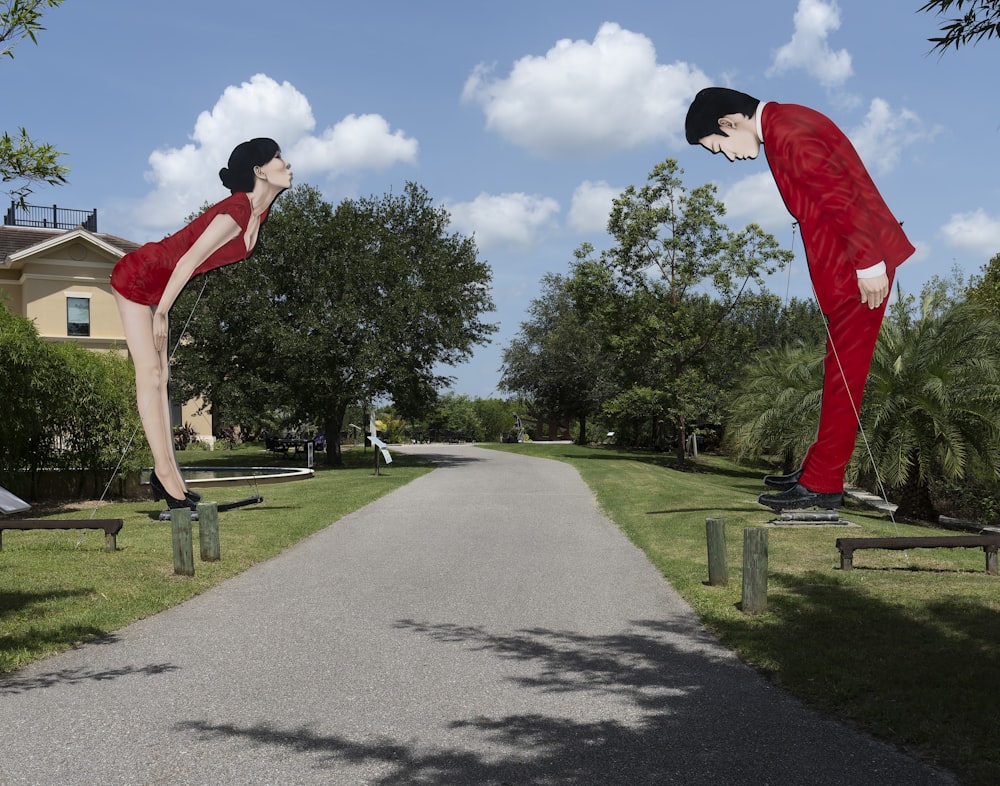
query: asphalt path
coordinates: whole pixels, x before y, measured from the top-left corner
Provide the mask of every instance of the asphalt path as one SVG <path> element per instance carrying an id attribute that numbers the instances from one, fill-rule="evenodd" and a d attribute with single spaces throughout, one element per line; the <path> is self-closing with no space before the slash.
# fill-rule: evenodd
<path id="1" fill-rule="evenodd" d="M 956 779 L 805 707 L 743 665 L 702 628 L 692 612 L 642 554 L 599 511 L 575 469 L 563 463 L 467 446 L 407 446 L 436 463 L 437 469 L 209 592 L 96 642 L 0 678 L 0 784 L 41 786 L 323 784 L 358 786 L 629 786 L 645 784 L 788 786 L 956 784 Z"/>

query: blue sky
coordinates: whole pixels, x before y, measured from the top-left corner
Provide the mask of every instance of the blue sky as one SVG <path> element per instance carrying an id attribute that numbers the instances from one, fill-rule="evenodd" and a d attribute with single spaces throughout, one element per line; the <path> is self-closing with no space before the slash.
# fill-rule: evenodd
<path id="1" fill-rule="evenodd" d="M 763 99 L 805 104 L 825 112 L 847 131 L 918 251 L 896 277 L 906 291 L 917 292 L 930 275 L 977 272 L 1000 248 L 1000 177 L 988 151 L 1000 144 L 1000 107 L 995 90 L 1000 44 L 993 40 L 941 56 L 928 53 L 939 20 L 917 11 L 923 1 L 875 3 L 870 0 L 806 0 L 692 3 L 567 0 L 341 2 L 337 0 L 136 2 L 132 0 L 70 0 L 45 14 L 38 47 L 22 42 L 11 61 L 0 62 L 0 128 L 11 132 L 24 125 L 35 139 L 56 144 L 72 170 L 66 187 L 37 189 L 29 203 L 99 211 L 99 230 L 142 242 L 174 231 L 202 202 L 226 196 L 216 174 L 235 143 L 254 136 L 271 136 L 280 142 L 297 178 L 320 189 L 328 201 L 400 190 L 414 180 L 450 211 L 454 230 L 476 237 L 481 258 L 491 263 L 499 334 L 469 362 L 453 370 L 456 392 L 485 397 L 495 394 L 502 350 L 514 336 L 545 272 L 565 272 L 579 244 L 609 245 L 604 228 L 612 198 L 629 184 L 642 185 L 652 167 L 669 156 L 679 160 L 687 187 L 716 183 L 733 229 L 755 220 L 797 253 L 793 267 L 768 283 L 778 295 L 809 296 L 805 259 L 763 160 L 730 163 L 683 141 L 683 114 L 695 91 L 710 84 L 731 86 Z"/>

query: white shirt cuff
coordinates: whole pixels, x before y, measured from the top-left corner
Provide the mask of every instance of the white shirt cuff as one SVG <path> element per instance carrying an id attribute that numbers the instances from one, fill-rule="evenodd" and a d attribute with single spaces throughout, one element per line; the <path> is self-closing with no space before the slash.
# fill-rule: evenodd
<path id="1" fill-rule="evenodd" d="M 884 261 L 870 267 L 856 270 L 857 278 L 873 278 L 886 274 L 886 266 Z"/>

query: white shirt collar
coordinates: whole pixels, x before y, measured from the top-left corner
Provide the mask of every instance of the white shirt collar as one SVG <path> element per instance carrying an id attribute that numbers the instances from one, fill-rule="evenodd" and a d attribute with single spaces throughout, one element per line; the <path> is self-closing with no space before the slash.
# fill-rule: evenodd
<path id="1" fill-rule="evenodd" d="M 767 105 L 768 101 L 761 101 L 758 105 L 757 109 L 755 113 L 756 128 L 757 136 L 763 145 L 762 116 L 763 108 Z"/>

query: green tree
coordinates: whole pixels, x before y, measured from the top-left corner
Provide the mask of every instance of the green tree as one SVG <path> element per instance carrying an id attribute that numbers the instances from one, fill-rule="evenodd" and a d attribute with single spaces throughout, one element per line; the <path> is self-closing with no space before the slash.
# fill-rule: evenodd
<path id="1" fill-rule="evenodd" d="M 634 385 L 626 390 L 620 392 L 606 401 L 602 410 L 602 417 L 613 429 L 615 433 L 614 442 L 628 446 L 637 446 L 645 444 L 657 445 L 663 441 L 663 426 L 670 413 L 670 407 L 665 393 L 651 388 Z"/>
<path id="2" fill-rule="evenodd" d="M 1000 313 L 1000 253 L 998 253 L 985 264 L 979 273 L 970 279 L 966 293 L 969 299 L 980 304 L 996 313 Z"/>
<path id="3" fill-rule="evenodd" d="M 499 399 L 494 398 L 484 399 L 479 398 L 474 400 L 475 413 L 482 430 L 480 440 L 488 442 L 501 442 L 514 426 L 515 422 L 515 407 L 512 403 Z"/>
<path id="4" fill-rule="evenodd" d="M 572 277 L 548 273 L 542 280 L 541 293 L 528 307 L 529 319 L 522 323 L 518 334 L 503 351 L 500 389 L 525 396 L 536 411 L 549 416 L 575 418 L 579 424 L 578 442 L 586 442 L 587 418 L 600 411 L 603 402 L 613 391 L 614 357 L 610 347 L 605 307 L 615 296 L 615 286 L 607 270 L 591 257 L 591 247 L 586 245 L 577 250 Z"/>
<path id="5" fill-rule="evenodd" d="M 409 182 L 401 195 L 342 202 L 335 210 L 310 186 L 298 186 L 282 196 L 269 217 L 256 253 L 249 260 L 214 271 L 177 301 L 177 325 L 191 314 L 191 321 L 176 357 L 176 398 L 205 397 L 227 422 L 246 422 L 261 413 L 284 409 L 296 420 L 317 423 L 329 438 L 328 462 L 340 463 L 338 436 L 349 405 L 392 398 L 397 414 L 406 420 L 430 406 L 449 379 L 438 374 L 438 367 L 467 360 L 476 344 L 484 343 L 495 328 L 482 320 L 482 314 L 494 308 L 489 294 L 490 267 L 479 260 L 473 241 L 448 231 L 449 217 L 419 186 Z"/>
<path id="6" fill-rule="evenodd" d="M 149 456 L 135 404 L 135 372 L 130 361 L 115 353 L 99 353 L 88 350 L 74 342 L 50 345 L 52 369 L 58 380 L 46 401 L 44 427 L 49 442 L 54 448 L 48 456 L 47 466 L 77 471 L 78 475 L 77 495 L 100 496 L 117 468 L 117 479 L 121 480 L 148 463 Z"/>
<path id="7" fill-rule="evenodd" d="M 712 352 L 706 358 L 706 374 L 725 392 L 738 387 L 743 378 L 743 368 L 749 359 L 759 352 L 777 347 L 800 344 L 812 347 L 826 343 L 826 334 L 824 320 L 815 301 L 794 299 L 785 304 L 774 294 L 765 291 L 745 293 L 734 308 L 725 316 L 720 313 L 722 304 L 717 301 L 712 303 L 712 309 L 705 314 L 704 319 L 717 321 L 719 326 L 712 340 Z"/>
<path id="8" fill-rule="evenodd" d="M 683 172 L 671 158 L 654 167 L 642 188 L 631 186 L 614 202 L 608 225 L 614 244 L 603 259 L 626 289 L 626 312 L 619 317 L 619 365 L 635 373 L 621 389 L 634 385 L 659 390 L 666 394 L 678 462 L 683 462 L 688 422 L 704 415 L 706 403 L 719 398 L 719 384 L 708 373 L 723 323 L 735 311 L 749 283 L 763 287 L 763 277 L 790 262 L 791 253 L 780 248 L 774 238 L 752 223 L 739 232 L 731 232 L 722 220 L 726 211 L 711 183 L 688 190 L 681 179 Z"/>
<path id="9" fill-rule="evenodd" d="M 5 131 L 0 137 L 0 182 L 13 184 L 9 192 L 23 205 L 34 184 L 58 185 L 66 182 L 67 168 L 59 163 L 59 159 L 63 154 L 57 151 L 53 145 L 32 140 L 25 128 L 21 127 L 15 136 Z M 62 4 L 63 0 L 0 0 L 0 43 L 4 48 L 0 49 L 0 55 L 12 58 L 15 46 L 26 38 L 37 44 L 36 33 L 44 29 L 39 23 L 45 7 L 52 8 Z"/>
<path id="10" fill-rule="evenodd" d="M 0 302 L 0 369 L 0 400 L 6 402 L 6 413 L 0 420 L 0 474 L 6 483 L 11 483 L 11 473 L 20 470 L 36 470 L 44 460 L 44 427 L 46 401 L 55 385 L 49 361 L 49 348 L 40 338 L 33 322 L 13 314 Z"/>
<path id="11" fill-rule="evenodd" d="M 440 437 L 444 435 L 463 435 L 469 439 L 480 441 L 483 437 L 483 427 L 478 415 L 478 408 L 472 398 L 467 395 L 449 391 L 439 398 L 426 419 L 428 431 Z"/>
<path id="12" fill-rule="evenodd" d="M 995 478 L 1000 477 L 1000 321 L 995 314 L 975 303 L 958 303 L 942 309 L 931 294 L 923 295 L 916 318 L 909 313 L 902 297 L 883 325 L 870 372 L 861 419 L 871 454 L 860 444 L 855 457 L 862 475 L 874 477 L 875 468 L 902 514 L 928 519 L 936 514 L 929 486 L 934 479 L 961 480 L 974 462 L 990 468 Z"/>
<path id="13" fill-rule="evenodd" d="M 470 359 L 475 346 L 487 343 L 497 327 L 482 318 L 495 309 L 490 292 L 491 271 L 487 263 L 480 261 L 474 240 L 451 231 L 448 211 L 434 205 L 425 188 L 408 182 L 402 193 L 348 203 L 370 229 L 377 242 L 370 250 L 372 275 L 368 292 L 374 300 L 369 313 L 371 318 L 371 377 L 368 382 L 374 398 L 383 395 L 391 398 L 403 418 L 411 418 L 423 412 L 454 379 L 437 373 L 441 367 L 456 365 Z"/>
<path id="14" fill-rule="evenodd" d="M 918 11 L 923 12 L 932 12 L 939 16 L 949 13 L 953 7 L 959 16 L 946 18 L 940 28 L 941 36 L 927 38 L 934 45 L 931 50 L 943 53 L 951 47 L 957 49 L 970 43 L 974 45 L 982 40 L 1000 36 L 1000 0 L 929 0 Z"/>
<path id="15" fill-rule="evenodd" d="M 43 340 L 30 320 L 14 315 L 0 304 L 0 399 L 10 404 L 0 422 L 0 483 L 16 483 L 16 474 L 28 473 L 30 479 L 29 496 L 36 498 L 38 470 L 45 468 L 81 470 L 78 493 L 101 493 L 117 466 L 120 478 L 139 469 L 149 457 L 135 408 L 134 371 L 129 361 L 113 353 L 93 353 L 74 343 L 52 344 Z M 137 436 L 127 452 L 131 435 Z M 92 481 L 89 490 L 83 485 L 86 480 Z"/>

